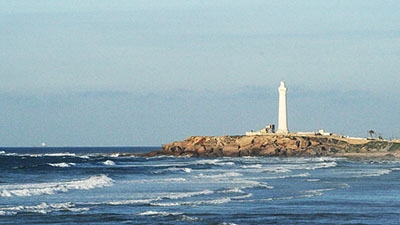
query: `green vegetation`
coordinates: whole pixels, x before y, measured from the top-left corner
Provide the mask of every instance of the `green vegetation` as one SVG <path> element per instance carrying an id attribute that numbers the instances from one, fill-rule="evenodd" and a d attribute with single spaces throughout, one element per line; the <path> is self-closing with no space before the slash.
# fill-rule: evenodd
<path id="1" fill-rule="evenodd" d="M 388 152 L 392 152 L 398 150 L 400 150 L 400 143 L 392 143 L 390 149 L 389 147 Z"/>

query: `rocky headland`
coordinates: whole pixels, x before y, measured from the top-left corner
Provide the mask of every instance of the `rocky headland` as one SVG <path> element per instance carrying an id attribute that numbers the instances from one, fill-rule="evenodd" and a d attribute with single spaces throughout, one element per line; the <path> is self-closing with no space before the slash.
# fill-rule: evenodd
<path id="1" fill-rule="evenodd" d="M 165 155 L 176 156 L 199 157 L 231 157 L 254 156 L 277 157 L 315 157 L 324 156 L 347 157 L 375 157 L 400 158 L 400 141 L 373 140 L 345 138 L 338 136 L 308 135 L 303 136 L 294 134 L 281 135 L 277 134 L 267 134 L 269 135 L 249 136 L 192 136 L 182 141 L 173 142 L 162 146 L 162 150 L 147 154 L 150 156 Z"/>

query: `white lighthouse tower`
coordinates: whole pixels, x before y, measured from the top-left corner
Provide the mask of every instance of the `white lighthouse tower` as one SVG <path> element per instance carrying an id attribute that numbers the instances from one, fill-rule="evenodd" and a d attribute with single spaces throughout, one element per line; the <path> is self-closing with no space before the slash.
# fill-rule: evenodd
<path id="1" fill-rule="evenodd" d="M 285 85 L 284 81 L 281 81 L 280 86 L 278 89 L 279 93 L 279 105 L 278 124 L 278 128 L 277 133 L 285 134 L 289 133 L 287 123 L 287 98 L 286 100 L 287 93 L 287 89 Z"/>

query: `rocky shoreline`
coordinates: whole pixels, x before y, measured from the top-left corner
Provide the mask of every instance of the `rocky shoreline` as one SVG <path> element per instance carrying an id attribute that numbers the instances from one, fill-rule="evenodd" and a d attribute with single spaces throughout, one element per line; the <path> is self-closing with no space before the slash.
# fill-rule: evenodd
<path id="1" fill-rule="evenodd" d="M 397 141 L 354 139 L 337 136 L 309 135 L 300 135 L 290 134 L 286 135 L 272 134 L 267 135 L 251 136 L 192 136 L 182 141 L 176 141 L 162 146 L 162 150 L 152 152 L 145 155 L 150 156 L 158 156 L 162 155 L 173 156 L 198 157 L 232 157 L 253 156 L 276 157 L 318 157 L 323 156 L 346 157 L 359 157 L 400 158 L 400 142 Z"/>

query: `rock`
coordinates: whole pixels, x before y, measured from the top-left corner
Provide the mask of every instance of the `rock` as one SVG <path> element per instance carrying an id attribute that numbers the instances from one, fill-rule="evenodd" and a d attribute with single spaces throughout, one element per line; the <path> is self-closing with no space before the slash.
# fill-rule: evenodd
<path id="1" fill-rule="evenodd" d="M 191 136 L 182 141 L 178 141 L 167 144 L 163 146 L 161 151 L 156 153 L 154 152 L 150 154 L 151 156 L 162 155 L 184 156 L 203 157 L 221 157 L 225 156 L 229 157 L 254 156 L 278 156 L 282 157 L 299 156 L 342 156 L 358 154 L 363 154 L 378 153 L 384 155 L 388 154 L 395 155 L 400 151 L 400 144 L 387 141 L 369 141 L 353 143 L 346 138 L 334 137 L 316 136 L 282 135 L 271 134 L 260 136 Z"/>

